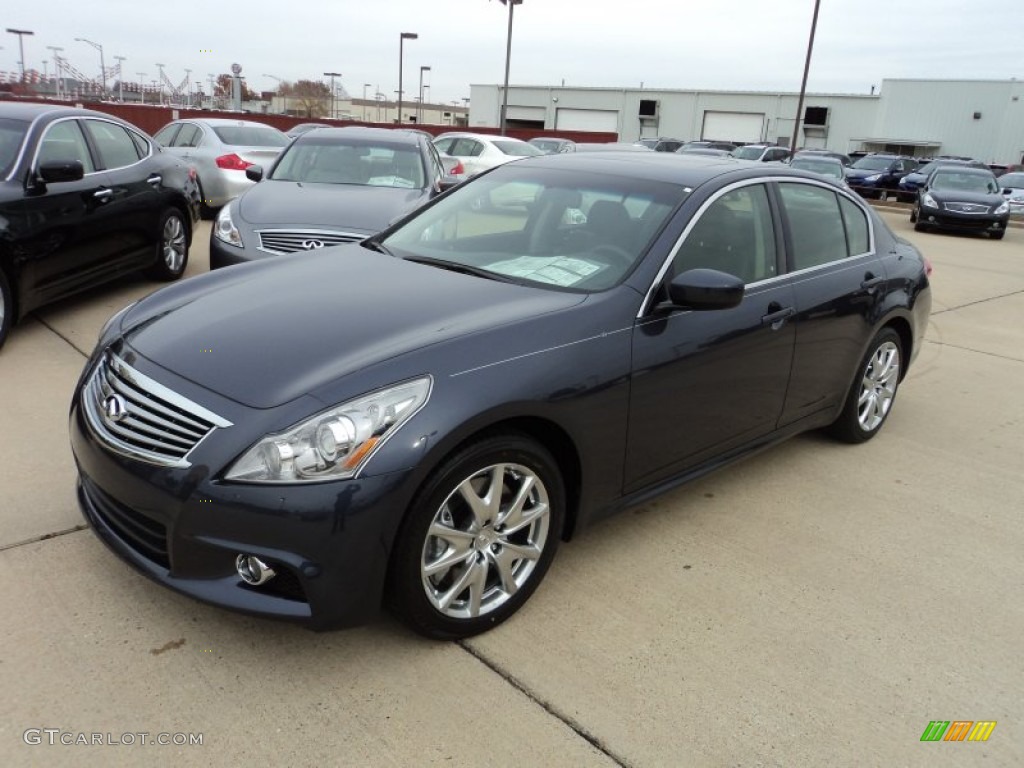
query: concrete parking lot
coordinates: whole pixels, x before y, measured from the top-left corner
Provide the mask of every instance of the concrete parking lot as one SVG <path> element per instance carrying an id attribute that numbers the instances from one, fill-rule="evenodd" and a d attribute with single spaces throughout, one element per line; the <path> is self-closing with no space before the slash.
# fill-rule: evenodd
<path id="1" fill-rule="evenodd" d="M 919 245 L 934 264 L 934 311 L 926 342 L 881 436 L 862 447 L 841 446 L 818 434 L 807 435 L 603 523 L 562 548 L 543 586 L 516 618 L 490 634 L 456 644 L 420 640 L 386 617 L 372 627 L 324 634 L 210 608 L 156 586 L 119 561 L 81 524 L 66 423 L 70 394 L 104 319 L 156 285 L 134 278 L 40 312 L 15 329 L 0 356 L 0 616 L 0 765 L 221 765 L 466 766 L 1024 766 L 1024 397 L 1024 229 L 1011 229 L 1003 241 L 914 232 L 904 214 L 885 213 L 893 228 Z M 921 735 L 930 721 L 997 721 L 987 743 L 922 743 Z M 196 236 L 189 275 L 207 270 L 208 222 Z M 202 734 L 202 745 L 141 745 L 161 734 Z"/>

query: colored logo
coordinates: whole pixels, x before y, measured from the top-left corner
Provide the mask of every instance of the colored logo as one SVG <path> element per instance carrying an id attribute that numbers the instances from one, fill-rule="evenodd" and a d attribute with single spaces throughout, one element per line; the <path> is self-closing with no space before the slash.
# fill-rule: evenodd
<path id="1" fill-rule="evenodd" d="M 996 721 L 930 721 L 919 741 L 987 741 L 996 725 Z"/>

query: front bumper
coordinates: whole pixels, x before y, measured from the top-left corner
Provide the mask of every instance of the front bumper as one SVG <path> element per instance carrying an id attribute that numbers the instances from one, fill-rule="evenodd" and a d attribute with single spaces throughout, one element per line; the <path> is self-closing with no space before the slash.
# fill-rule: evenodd
<path id="1" fill-rule="evenodd" d="M 1008 214 L 997 216 L 993 214 L 969 214 L 921 206 L 918 215 L 919 222 L 924 226 L 953 231 L 972 232 L 1001 232 L 1005 230 L 1009 218 Z"/>
<path id="2" fill-rule="evenodd" d="M 204 602 L 255 615 L 301 622 L 316 630 L 363 624 L 380 611 L 391 546 L 398 526 L 412 496 L 408 471 L 344 481 L 298 485 L 259 485 L 221 482 L 201 461 L 182 469 L 156 466 L 113 453 L 92 432 L 81 407 L 78 388 L 70 415 L 71 443 L 79 474 L 78 499 L 83 515 L 99 538 L 122 559 L 156 582 Z M 242 553 L 258 556 L 276 570 L 277 576 L 259 587 L 247 586 L 235 572 L 235 558 Z"/>

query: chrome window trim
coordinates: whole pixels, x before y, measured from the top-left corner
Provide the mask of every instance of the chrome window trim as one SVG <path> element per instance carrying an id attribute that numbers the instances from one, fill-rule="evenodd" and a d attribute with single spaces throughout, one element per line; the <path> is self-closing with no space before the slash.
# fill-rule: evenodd
<path id="1" fill-rule="evenodd" d="M 862 212 L 867 220 L 869 233 L 869 249 L 865 252 L 848 256 L 844 259 L 777 275 L 747 284 L 748 289 L 817 270 L 842 262 L 874 255 L 876 251 L 874 222 L 863 201 L 847 191 L 837 186 L 821 180 L 789 176 L 762 176 L 733 182 L 723 187 L 706 200 L 692 217 L 672 247 L 644 296 L 637 314 L 635 318 L 641 319 L 649 312 L 655 291 L 662 281 L 683 243 L 699 220 L 710 206 L 721 197 L 734 190 L 753 185 L 786 182 L 807 184 L 820 187 L 843 196 L 854 203 Z"/>
<path id="2" fill-rule="evenodd" d="M 134 130 L 123 123 L 105 117 L 79 114 L 80 115 L 71 115 L 55 119 L 46 126 L 38 141 L 29 167 L 30 171 L 37 168 L 38 158 L 42 143 L 50 129 L 57 124 L 71 120 L 92 120 L 110 123 L 128 131 Z M 152 156 L 153 141 L 144 136 L 150 148 L 150 153 L 133 163 L 108 169 L 98 169 L 84 174 L 84 177 L 130 168 L 144 162 Z M 84 124 L 79 126 L 86 141 L 89 141 Z"/>
<path id="3" fill-rule="evenodd" d="M 10 172 L 4 180 L 8 181 L 12 180 L 26 153 L 32 132 L 36 125 L 46 117 L 48 113 L 41 113 L 31 120 L 20 147 Z"/>
<path id="4" fill-rule="evenodd" d="M 45 139 L 47 134 L 55 125 L 72 120 L 77 121 L 81 119 L 82 115 L 70 115 L 53 120 L 45 127 L 36 145 L 35 151 L 28 169 L 30 172 L 34 172 L 38 165 L 38 158 L 42 144 Z M 83 178 L 103 173 L 105 171 L 95 170 L 90 172 L 84 173 Z M 88 148 L 88 138 L 85 134 L 84 127 L 79 126 L 79 129 L 82 133 L 83 138 L 86 142 Z"/>

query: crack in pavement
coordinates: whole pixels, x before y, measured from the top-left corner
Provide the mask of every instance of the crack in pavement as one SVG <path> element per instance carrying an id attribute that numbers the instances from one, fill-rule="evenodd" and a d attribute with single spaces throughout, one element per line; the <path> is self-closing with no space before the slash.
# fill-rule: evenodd
<path id="1" fill-rule="evenodd" d="M 63 334 L 53 326 L 44 320 L 40 315 L 33 313 L 32 317 L 42 325 L 68 344 L 73 349 L 87 359 L 89 358 L 90 354 L 81 349 L 69 338 Z"/>
<path id="2" fill-rule="evenodd" d="M 84 530 L 88 530 L 88 524 L 80 524 L 73 527 L 54 532 L 44 534 L 20 541 L 9 544 L 0 545 L 0 552 L 35 543 L 52 539 Z"/>
<path id="3" fill-rule="evenodd" d="M 1000 359 L 1018 363 L 1024 363 L 1024 359 L 1012 357 L 1000 354 L 940 341 L 925 339 L 926 343 L 942 346 L 994 357 Z"/>
<path id="4" fill-rule="evenodd" d="M 1006 298 L 1024 293 L 1024 289 L 1019 289 L 1008 293 L 977 300 L 960 305 L 930 312 L 931 317 L 973 306 L 995 300 Z"/>
<path id="5" fill-rule="evenodd" d="M 496 674 L 538 706 L 561 722 L 577 735 L 586 741 L 621 768 L 630 768 L 630 763 L 624 758 L 616 754 L 596 736 L 591 733 L 577 721 L 559 711 L 550 703 L 540 698 L 527 688 L 526 685 L 463 641 L 457 641 L 456 644 L 486 667 Z"/>

